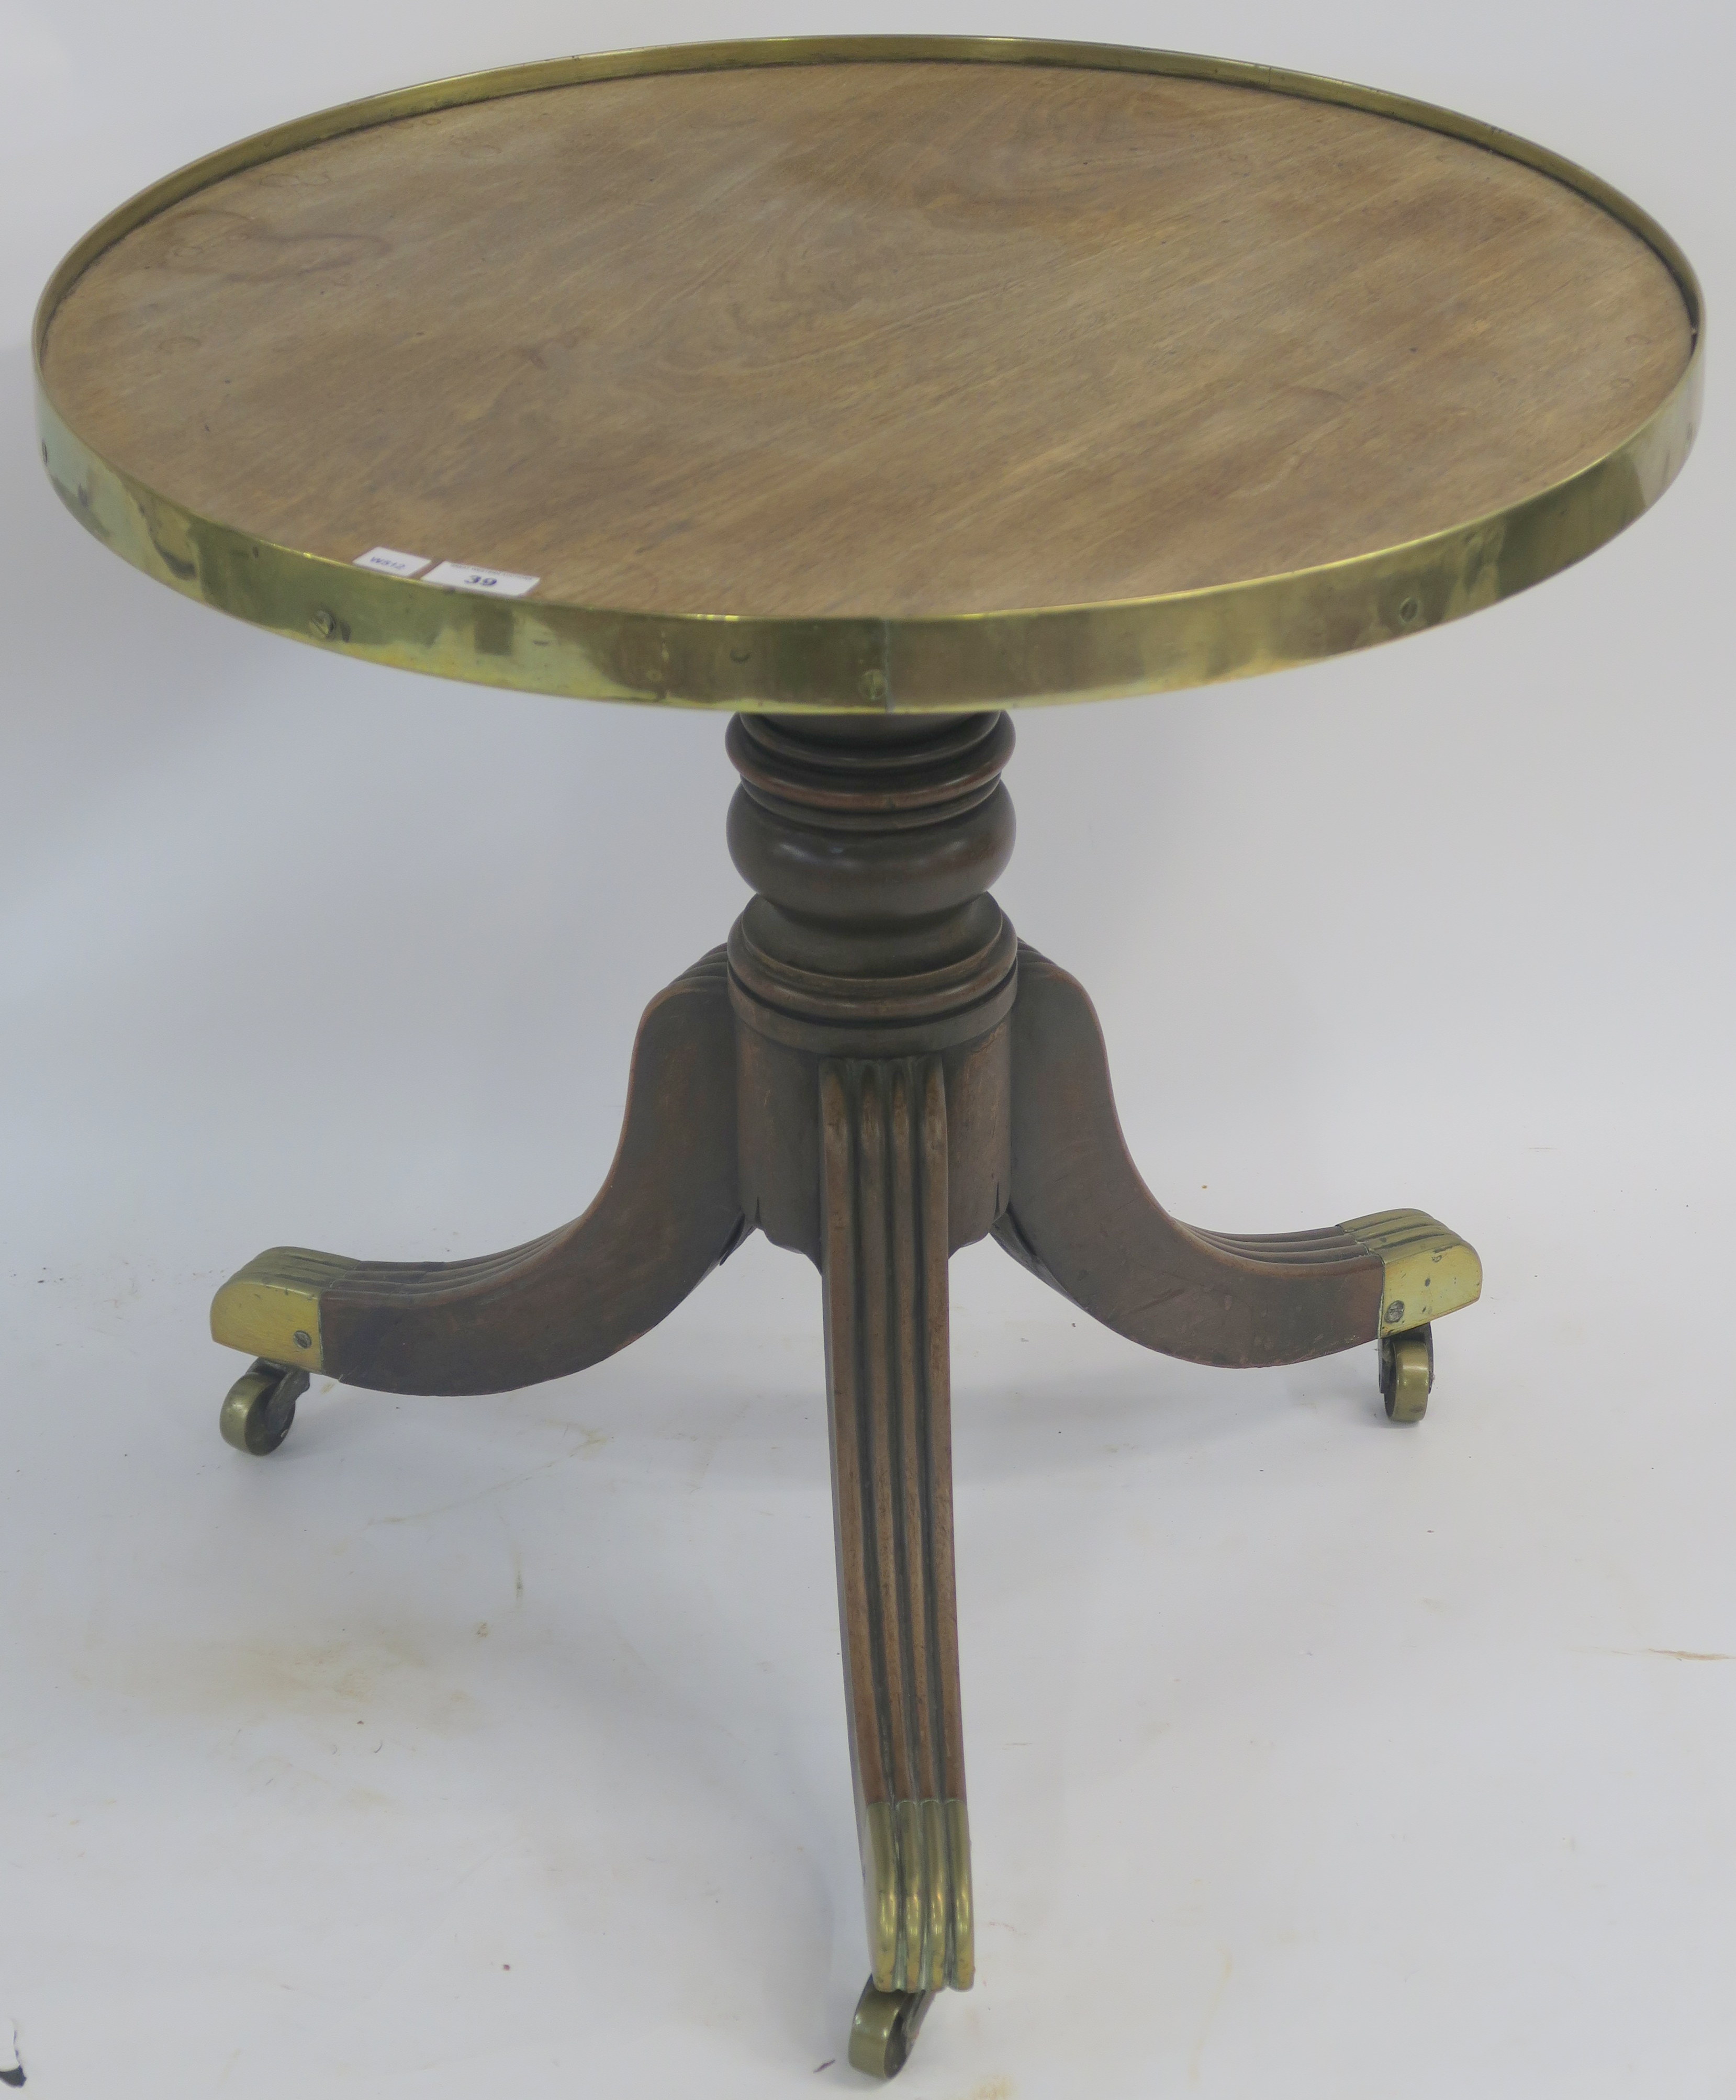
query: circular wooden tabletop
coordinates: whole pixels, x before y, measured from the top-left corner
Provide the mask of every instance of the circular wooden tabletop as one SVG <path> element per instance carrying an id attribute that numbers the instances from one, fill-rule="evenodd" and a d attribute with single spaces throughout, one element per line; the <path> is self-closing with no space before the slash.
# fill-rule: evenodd
<path id="1" fill-rule="evenodd" d="M 655 53 L 484 77 L 311 119 L 164 183 L 75 250 L 45 298 L 38 342 L 46 457 L 72 507 L 141 565 L 232 611 L 338 646 L 496 683 L 732 705 L 978 706 L 1193 682 L 1410 633 L 1535 581 L 1610 536 L 1661 492 L 1692 439 L 1699 312 L 1692 274 L 1663 234 L 1587 176 L 1478 126 L 1355 90 L 1142 52 L 864 40 Z"/>

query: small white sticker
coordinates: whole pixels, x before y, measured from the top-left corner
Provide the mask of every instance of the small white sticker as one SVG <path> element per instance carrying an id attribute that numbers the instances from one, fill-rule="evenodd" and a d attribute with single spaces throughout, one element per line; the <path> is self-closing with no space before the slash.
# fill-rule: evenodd
<path id="1" fill-rule="evenodd" d="M 499 571 L 443 561 L 421 579 L 426 584 L 510 597 L 522 596 L 532 589 L 540 580 L 537 576 Z"/>
<path id="2" fill-rule="evenodd" d="M 376 546 L 356 558 L 354 565 L 387 574 L 404 577 L 413 577 L 428 567 L 428 558 L 404 553 L 382 546 Z"/>

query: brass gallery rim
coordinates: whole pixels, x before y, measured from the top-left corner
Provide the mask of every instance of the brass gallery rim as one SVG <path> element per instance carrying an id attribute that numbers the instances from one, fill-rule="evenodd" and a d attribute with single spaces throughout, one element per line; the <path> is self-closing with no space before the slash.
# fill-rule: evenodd
<path id="1" fill-rule="evenodd" d="M 44 465 L 73 515 L 117 554 L 184 594 L 290 638 L 427 673 L 558 695 L 765 711 L 942 712 L 1174 690 L 1304 663 L 1402 637 L 1495 603 L 1561 571 L 1607 542 L 1659 499 L 1685 461 L 1698 422 L 1705 336 L 1703 294 L 1688 259 L 1656 222 L 1611 187 L 1561 157 L 1475 120 L 1379 90 L 1254 65 L 1155 51 L 1012 39 L 879 37 L 800 38 L 686 46 L 593 55 L 499 69 L 372 97 L 277 127 L 207 157 L 156 183 L 105 218 L 65 257 L 44 291 L 33 330 L 38 423 Z M 1322 565 L 1151 598 L 896 619 L 647 612 L 534 598 L 495 598 L 385 575 L 262 539 L 183 505 L 103 457 L 61 416 L 42 375 L 45 345 L 55 312 L 86 268 L 125 236 L 172 205 L 240 171 L 351 132 L 451 108 L 567 86 L 647 76 L 857 62 L 1020 65 L 1164 75 L 1259 90 L 1383 116 L 1482 148 L 1565 184 L 1640 238 L 1668 270 L 1685 306 L 1692 344 L 1682 372 L 1664 398 L 1621 443 L 1569 476 L 1508 506 L 1420 538 Z"/>

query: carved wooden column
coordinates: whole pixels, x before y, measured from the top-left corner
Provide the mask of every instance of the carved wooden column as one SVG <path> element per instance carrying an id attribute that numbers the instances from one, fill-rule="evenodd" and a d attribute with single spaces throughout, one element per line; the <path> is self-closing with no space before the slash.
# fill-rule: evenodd
<path id="1" fill-rule="evenodd" d="M 887 2045 L 900 2052 L 933 1989 L 969 1988 L 974 1972 L 970 1868 L 956 1635 L 952 1506 L 948 1265 L 952 1250 L 987 1233 L 1003 1211 L 1010 1186 L 1010 1030 L 1018 953 L 1011 927 L 986 892 L 1010 855 L 1014 823 L 1000 773 L 1013 746 L 1010 723 L 1001 716 L 911 723 L 854 720 L 809 726 L 738 717 L 728 746 L 744 780 L 730 813 L 731 851 L 758 893 L 732 933 L 728 954 L 736 1015 L 742 1203 L 748 1222 L 815 1260 L 823 1272 L 840 1610 L 872 1980 L 864 2002 L 903 2024 Z"/>

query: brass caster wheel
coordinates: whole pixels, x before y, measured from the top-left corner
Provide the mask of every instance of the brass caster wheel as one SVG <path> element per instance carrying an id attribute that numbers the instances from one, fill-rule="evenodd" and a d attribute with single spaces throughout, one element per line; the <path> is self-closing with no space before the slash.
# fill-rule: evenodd
<path id="1" fill-rule="evenodd" d="M 885 2080 L 895 2077 L 903 2067 L 934 1994 L 931 1992 L 906 1992 L 880 1991 L 871 1980 L 864 1990 L 855 2011 L 848 2049 L 848 2059 L 853 2068 Z"/>
<path id="2" fill-rule="evenodd" d="M 1434 1376 L 1432 1327 L 1428 1324 L 1383 1339 L 1380 1343 L 1380 1384 L 1388 1418 L 1397 1423 L 1413 1424 L 1424 1419 Z"/>
<path id="3" fill-rule="evenodd" d="M 294 1422 L 297 1401 L 311 1383 L 307 1371 L 258 1358 L 229 1391 L 221 1409 L 219 1424 L 223 1438 L 233 1447 L 250 1455 L 267 1455 L 283 1443 Z"/>

